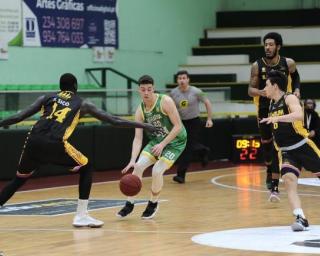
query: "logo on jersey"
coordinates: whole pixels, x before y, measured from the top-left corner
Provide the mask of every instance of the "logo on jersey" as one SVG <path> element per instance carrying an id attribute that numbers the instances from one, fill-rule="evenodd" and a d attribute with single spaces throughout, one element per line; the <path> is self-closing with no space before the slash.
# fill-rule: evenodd
<path id="1" fill-rule="evenodd" d="M 262 72 L 262 80 L 266 80 L 267 76 L 266 75 L 267 72 L 265 67 L 262 67 L 261 74 Z"/>
<path id="2" fill-rule="evenodd" d="M 71 98 L 71 94 L 72 93 L 63 91 L 59 93 L 58 96 L 63 99 L 67 100 Z"/>
<path id="3" fill-rule="evenodd" d="M 182 100 L 182 102 L 181 100 L 179 104 L 180 108 L 187 108 L 189 104 L 190 103 L 186 100 Z"/>

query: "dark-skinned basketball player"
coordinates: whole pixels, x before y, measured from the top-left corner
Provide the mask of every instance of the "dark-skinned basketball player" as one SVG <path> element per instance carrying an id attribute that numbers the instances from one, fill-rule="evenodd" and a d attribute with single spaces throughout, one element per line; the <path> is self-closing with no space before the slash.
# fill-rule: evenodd
<path id="1" fill-rule="evenodd" d="M 88 158 L 70 144 L 68 140 L 78 123 L 80 117 L 86 114 L 89 114 L 102 121 L 108 122 L 115 126 L 126 127 L 144 128 L 149 131 L 154 132 L 158 130 L 152 125 L 145 123 L 133 122 L 114 116 L 99 109 L 93 104 L 87 101 L 82 100 L 77 94 L 77 80 L 75 76 L 67 72 L 60 77 L 60 90 L 59 92 L 41 96 L 31 105 L 24 110 L 4 120 L 0 121 L 0 127 L 15 124 L 33 115 L 42 110 L 42 115 L 30 131 L 26 139 L 19 163 L 15 178 L 4 187 L 0 194 L 0 207 L 4 205 L 14 194 L 38 169 L 41 164 L 56 164 L 68 167 L 70 171 L 79 173 L 79 197 L 76 215 L 73 220 L 73 226 L 78 227 L 101 227 L 104 223 L 89 216 L 87 209 L 92 182 L 92 170 Z"/>
<path id="2" fill-rule="evenodd" d="M 264 36 L 263 40 L 264 46 L 265 56 L 254 62 L 251 68 L 251 75 L 248 90 L 249 96 L 253 97 L 257 108 L 257 113 L 258 123 L 264 155 L 264 159 L 267 169 L 266 183 L 267 187 L 270 191 L 269 201 L 280 201 L 278 188 L 279 180 L 279 172 L 278 153 L 274 148 L 271 129 L 271 124 L 259 123 L 261 119 L 268 117 L 268 110 L 270 103 L 270 99 L 267 98 L 264 90 L 266 83 L 267 75 L 270 70 L 278 70 L 284 73 L 288 78 L 288 82 L 286 90 L 288 92 L 293 92 L 299 99 L 300 95 L 300 78 L 297 70 L 295 61 L 293 59 L 280 56 L 279 53 L 283 43 L 281 35 L 274 32 L 270 32 Z"/>

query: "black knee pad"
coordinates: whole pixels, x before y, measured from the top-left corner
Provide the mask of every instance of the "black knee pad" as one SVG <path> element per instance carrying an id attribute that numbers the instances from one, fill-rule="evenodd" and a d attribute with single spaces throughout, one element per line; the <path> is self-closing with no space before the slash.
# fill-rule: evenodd
<path id="1" fill-rule="evenodd" d="M 292 173 L 298 178 L 300 174 L 298 171 L 292 168 L 288 167 L 283 167 L 281 170 L 281 176 L 282 176 L 288 173 Z"/>

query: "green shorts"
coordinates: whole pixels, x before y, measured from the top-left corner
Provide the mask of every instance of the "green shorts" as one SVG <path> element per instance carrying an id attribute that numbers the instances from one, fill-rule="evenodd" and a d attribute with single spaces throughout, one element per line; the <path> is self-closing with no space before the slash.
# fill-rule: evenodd
<path id="1" fill-rule="evenodd" d="M 174 140 L 170 143 L 164 148 L 160 157 L 156 156 L 152 153 L 152 147 L 159 143 L 158 141 L 152 140 L 144 147 L 141 154 L 143 154 L 156 161 L 161 159 L 167 162 L 169 168 L 171 167 L 181 154 L 184 150 L 186 145 L 186 139 L 182 140 L 181 139 L 177 140 Z"/>

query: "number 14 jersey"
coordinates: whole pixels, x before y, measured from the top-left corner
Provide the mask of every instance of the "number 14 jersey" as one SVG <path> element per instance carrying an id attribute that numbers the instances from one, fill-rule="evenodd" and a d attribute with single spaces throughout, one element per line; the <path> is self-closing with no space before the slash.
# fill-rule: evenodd
<path id="1" fill-rule="evenodd" d="M 66 141 L 70 136 L 73 132 L 78 123 L 80 115 L 80 110 L 82 102 L 82 99 L 72 92 L 68 91 L 63 91 L 56 93 L 47 95 L 42 106 L 42 115 L 40 119 L 34 126 L 31 133 L 48 137 L 50 140 L 59 141 Z"/>

